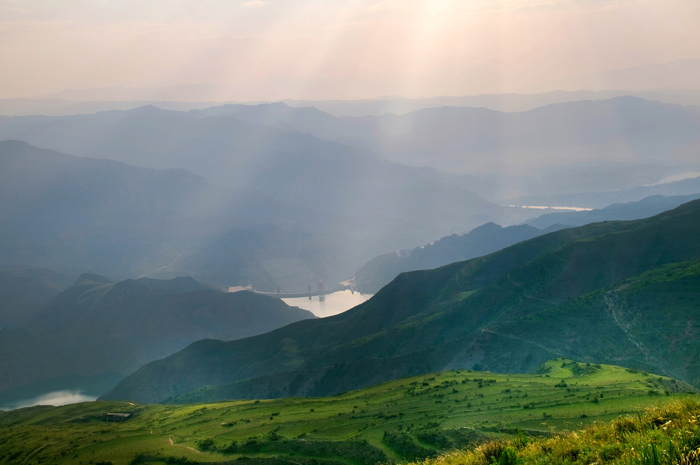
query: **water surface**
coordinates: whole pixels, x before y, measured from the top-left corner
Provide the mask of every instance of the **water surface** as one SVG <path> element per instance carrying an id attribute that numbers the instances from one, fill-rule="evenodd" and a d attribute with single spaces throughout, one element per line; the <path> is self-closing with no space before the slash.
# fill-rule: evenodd
<path id="1" fill-rule="evenodd" d="M 60 406 L 65 405 L 83 402 L 87 402 L 96 400 L 97 396 L 86 395 L 81 391 L 62 390 L 48 393 L 35 397 L 0 406 L 0 410 L 12 410 L 20 408 L 42 405 Z"/>
<path id="2" fill-rule="evenodd" d="M 368 300 L 373 295 L 367 294 L 361 294 L 357 292 L 352 293 L 350 290 L 343 290 L 325 296 L 324 302 L 317 296 L 312 297 L 310 301 L 308 297 L 298 298 L 287 298 L 281 299 L 290 306 L 295 306 L 310 311 L 319 317 L 326 317 L 342 313 Z"/>

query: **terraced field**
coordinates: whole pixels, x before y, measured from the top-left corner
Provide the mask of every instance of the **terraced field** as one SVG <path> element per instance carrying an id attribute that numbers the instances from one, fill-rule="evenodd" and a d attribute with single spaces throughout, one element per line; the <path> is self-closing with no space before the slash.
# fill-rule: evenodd
<path id="1" fill-rule="evenodd" d="M 420 460 L 448 450 L 466 448 L 491 438 L 505 438 L 520 434 L 547 435 L 552 432 L 578 429 L 591 422 L 613 419 L 622 414 L 637 412 L 650 405 L 695 396 L 693 388 L 677 380 L 614 366 L 582 364 L 558 358 L 544 365 L 538 374 L 499 374 L 461 370 L 400 379 L 369 388 L 324 398 L 290 398 L 274 400 L 231 401 L 186 405 L 143 405 L 115 402 L 94 402 L 58 407 L 36 407 L 0 413 L 0 464 L 50 464 L 204 463 L 219 462 L 315 465 L 343 463 L 366 464 Z M 131 413 L 127 419 L 107 413 Z"/>

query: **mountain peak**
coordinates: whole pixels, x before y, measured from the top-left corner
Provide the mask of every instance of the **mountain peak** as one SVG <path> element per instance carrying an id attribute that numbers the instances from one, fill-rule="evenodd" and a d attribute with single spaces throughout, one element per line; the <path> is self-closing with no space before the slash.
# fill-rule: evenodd
<path id="1" fill-rule="evenodd" d="M 145 115 L 153 115 L 158 114 L 169 113 L 169 110 L 164 110 L 153 105 L 149 104 L 126 111 L 130 114 Z"/>
<path id="2" fill-rule="evenodd" d="M 74 284 L 75 285 L 86 283 L 103 283 L 108 284 L 113 282 L 107 278 L 103 276 L 91 273 L 83 273 L 79 277 Z"/>

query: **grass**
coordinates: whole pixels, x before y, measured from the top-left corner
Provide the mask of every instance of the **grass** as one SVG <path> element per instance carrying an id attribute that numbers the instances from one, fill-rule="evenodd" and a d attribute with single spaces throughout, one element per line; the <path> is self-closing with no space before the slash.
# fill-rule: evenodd
<path id="1" fill-rule="evenodd" d="M 0 464 L 20 463 L 97 464 L 219 462 L 314 465 L 387 463 L 433 458 L 452 450 L 472 447 L 489 440 L 513 438 L 520 430 L 529 437 L 576 430 L 640 410 L 657 402 L 693 397 L 688 386 L 671 379 L 614 366 L 584 364 L 558 359 L 545 364 L 538 374 L 500 374 L 459 370 L 396 380 L 373 387 L 325 398 L 293 398 L 253 401 L 237 401 L 184 405 L 141 405 L 113 402 L 95 402 L 58 407 L 36 407 L 0 413 Z M 130 412 L 134 416 L 123 422 L 106 422 L 103 415 L 108 412 Z"/>
<path id="2" fill-rule="evenodd" d="M 460 451 L 446 454 L 434 459 L 415 463 L 422 465 L 489 465 L 493 464 L 522 465 L 534 464 L 543 465 L 606 464 L 635 465 L 687 465 L 700 463 L 700 402 L 696 399 L 685 399 L 646 409 L 643 414 L 620 417 L 610 422 L 591 425 L 579 431 L 560 434 L 550 438 L 528 438 L 522 437 L 507 441 L 490 441 L 470 451 Z"/>

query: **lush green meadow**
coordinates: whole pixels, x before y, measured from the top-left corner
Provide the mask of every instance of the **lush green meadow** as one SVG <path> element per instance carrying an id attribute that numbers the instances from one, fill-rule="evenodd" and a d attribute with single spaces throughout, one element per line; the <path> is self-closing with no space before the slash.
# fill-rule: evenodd
<path id="1" fill-rule="evenodd" d="M 547 363 L 537 375 L 503 374 L 458 370 L 396 380 L 373 387 L 324 398 L 289 398 L 273 400 L 230 401 L 187 405 L 140 405 L 121 402 L 95 402 L 56 407 L 36 407 L 0 413 L 0 463 L 43 463 L 98 464 L 215 462 L 284 464 L 378 463 L 426 459 L 450 450 L 470 447 L 493 438 L 507 439 L 519 434 L 535 436 L 579 429 L 593 422 L 613 419 L 623 414 L 638 412 L 650 405 L 693 396 L 691 387 L 675 380 L 619 367 L 575 363 L 559 359 Z M 121 422 L 105 421 L 105 413 L 132 413 L 133 417 Z"/>

